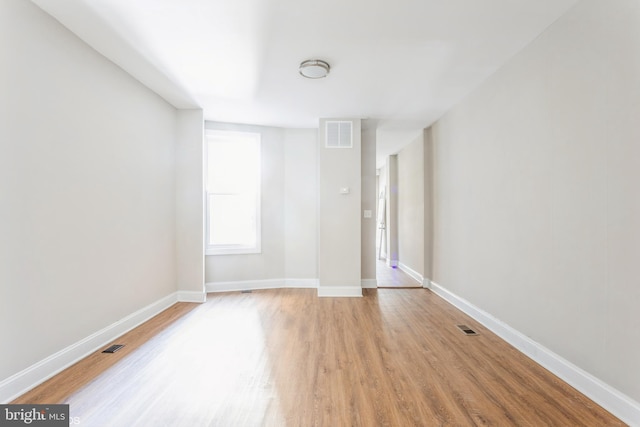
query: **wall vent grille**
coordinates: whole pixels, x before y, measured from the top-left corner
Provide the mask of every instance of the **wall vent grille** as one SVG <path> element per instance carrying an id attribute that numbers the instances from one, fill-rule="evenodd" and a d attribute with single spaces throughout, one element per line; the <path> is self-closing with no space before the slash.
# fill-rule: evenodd
<path id="1" fill-rule="evenodd" d="M 328 148 L 353 148 L 352 135 L 352 121 L 326 121 L 326 139 L 325 146 Z"/>

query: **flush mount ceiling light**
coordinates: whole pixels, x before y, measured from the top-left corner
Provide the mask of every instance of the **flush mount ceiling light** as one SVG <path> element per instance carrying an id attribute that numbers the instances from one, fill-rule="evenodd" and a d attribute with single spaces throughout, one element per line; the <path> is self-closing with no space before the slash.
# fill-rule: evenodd
<path id="1" fill-rule="evenodd" d="M 327 62 L 320 60 L 315 59 L 311 60 L 307 60 L 302 62 L 299 67 L 299 73 L 304 77 L 312 79 L 317 79 L 326 77 L 329 74 L 330 68 L 329 64 Z"/>

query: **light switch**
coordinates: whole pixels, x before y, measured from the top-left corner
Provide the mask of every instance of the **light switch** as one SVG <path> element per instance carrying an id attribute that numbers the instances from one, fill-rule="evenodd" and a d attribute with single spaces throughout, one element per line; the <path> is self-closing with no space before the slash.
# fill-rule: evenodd
<path id="1" fill-rule="evenodd" d="M 372 211 L 370 210 L 364 210 L 364 218 L 372 218 Z"/>

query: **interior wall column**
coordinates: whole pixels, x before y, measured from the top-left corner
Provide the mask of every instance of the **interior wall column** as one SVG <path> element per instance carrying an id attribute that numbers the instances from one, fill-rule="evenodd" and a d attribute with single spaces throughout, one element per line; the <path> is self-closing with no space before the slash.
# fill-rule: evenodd
<path id="1" fill-rule="evenodd" d="M 387 171 L 386 178 L 386 219 L 385 223 L 386 227 L 386 262 L 389 267 L 397 267 L 399 258 L 398 249 L 398 233 L 397 210 L 398 201 L 397 200 L 398 190 L 397 179 L 397 155 L 394 154 L 387 157 L 386 167 Z"/>
<path id="2" fill-rule="evenodd" d="M 424 270 L 423 287 L 429 287 L 431 279 L 433 278 L 433 263 L 434 241 L 434 173 L 433 150 L 433 139 L 431 127 L 424 129 Z"/>
<path id="3" fill-rule="evenodd" d="M 318 146 L 318 182 L 319 186 L 318 245 L 318 295 L 324 297 L 362 297 L 361 272 L 361 191 L 362 187 L 361 164 L 361 119 L 320 119 Z M 327 130 L 327 122 L 351 123 L 351 144 L 345 147 L 327 146 L 326 142 Z"/>

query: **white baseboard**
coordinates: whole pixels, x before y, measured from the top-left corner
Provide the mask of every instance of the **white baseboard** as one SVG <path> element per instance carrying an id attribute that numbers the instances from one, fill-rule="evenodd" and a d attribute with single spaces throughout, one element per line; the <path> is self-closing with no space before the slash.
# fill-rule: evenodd
<path id="1" fill-rule="evenodd" d="M 462 298 L 449 291 L 431 280 L 430 287 L 432 291 L 459 309 L 479 322 L 533 360 L 560 378 L 626 423 L 632 426 L 640 426 L 640 404 L 624 394 L 585 371 L 513 328 Z"/>
<path id="2" fill-rule="evenodd" d="M 318 279 L 284 279 L 284 283 L 286 288 L 293 288 L 312 289 L 316 289 L 318 286 Z"/>
<path id="3" fill-rule="evenodd" d="M 414 270 L 401 262 L 399 262 L 398 267 L 399 268 L 410 276 L 421 284 L 423 283 L 423 276 L 419 273 Z"/>
<path id="4" fill-rule="evenodd" d="M 205 288 L 207 293 L 224 292 L 248 290 L 270 289 L 283 288 L 285 287 L 285 283 L 284 279 L 269 279 L 265 280 L 254 280 L 240 281 L 214 282 L 206 283 Z"/>
<path id="5" fill-rule="evenodd" d="M 92 353 L 109 344 L 116 338 L 136 327 L 178 302 L 178 293 L 173 293 L 149 305 L 73 344 L 0 382 L 0 403 L 5 404 L 11 401 Z"/>
<path id="6" fill-rule="evenodd" d="M 431 287 L 431 283 L 432 283 L 430 279 L 428 278 L 423 278 L 422 283 L 422 287 L 426 289 L 430 289 Z"/>
<path id="7" fill-rule="evenodd" d="M 245 290 L 275 289 L 288 288 L 318 289 L 318 297 L 362 297 L 362 286 L 330 286 L 320 287 L 318 283 L 318 279 L 268 279 L 266 280 L 232 281 L 226 282 L 210 282 L 205 285 L 207 293 L 240 291 Z"/>
<path id="8" fill-rule="evenodd" d="M 190 291 L 177 291 L 177 301 L 182 302 L 202 303 L 206 302 L 206 292 Z"/>
<path id="9" fill-rule="evenodd" d="M 265 280 L 233 281 L 223 282 L 214 282 L 206 283 L 205 287 L 207 293 L 239 291 L 246 290 L 274 289 L 285 288 L 310 288 L 314 289 L 318 287 L 318 279 L 267 279 Z"/>
<path id="10" fill-rule="evenodd" d="M 318 297 L 362 297 L 362 286 L 318 286 Z"/>
<path id="11" fill-rule="evenodd" d="M 378 287 L 377 284 L 377 279 L 362 279 L 361 282 L 361 287 L 364 289 L 374 289 Z"/>

